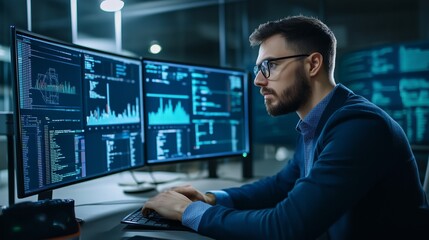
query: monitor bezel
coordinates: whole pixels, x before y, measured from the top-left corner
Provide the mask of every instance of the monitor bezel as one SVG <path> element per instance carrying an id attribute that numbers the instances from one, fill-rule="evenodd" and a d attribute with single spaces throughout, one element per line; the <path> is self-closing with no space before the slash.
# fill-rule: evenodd
<path id="1" fill-rule="evenodd" d="M 141 80 L 143 70 L 141 57 L 130 56 L 91 48 L 63 41 L 56 39 L 30 31 L 21 29 L 14 26 L 10 26 L 11 44 L 11 64 L 12 82 L 14 105 L 13 107 L 15 139 L 15 158 L 16 180 L 17 186 L 16 186 L 18 198 L 23 198 L 39 194 L 39 198 L 47 192 L 51 192 L 56 189 L 63 188 L 72 185 L 122 172 L 143 168 L 147 164 L 145 159 L 146 154 L 144 131 L 144 123 L 141 123 L 141 135 L 142 144 L 141 148 L 143 161 L 138 165 L 129 167 L 125 169 L 120 169 L 86 177 L 70 182 L 65 182 L 48 186 L 31 191 L 25 191 L 24 184 L 25 178 L 24 180 L 23 147 L 21 136 L 22 136 L 21 119 L 18 79 L 18 62 L 16 48 L 16 41 L 17 34 L 47 42 L 54 44 L 63 46 L 68 48 L 72 48 L 84 51 L 94 52 L 95 54 L 99 54 L 126 59 L 140 63 L 140 76 Z M 143 84 L 141 84 L 140 89 L 140 110 L 143 116 L 144 107 L 143 100 Z M 144 121 L 144 117 L 142 116 L 140 121 Z M 46 196 L 53 195 L 48 193 Z"/>
<path id="2" fill-rule="evenodd" d="M 212 161 L 217 159 L 234 158 L 240 158 L 244 161 L 251 161 L 252 156 L 251 121 L 251 94 L 250 73 L 244 69 L 230 67 L 216 66 L 212 65 L 188 62 L 146 57 L 142 57 L 142 63 L 143 73 L 142 79 L 145 81 L 145 62 L 149 61 L 152 62 L 186 66 L 200 68 L 206 68 L 221 71 L 231 71 L 238 72 L 244 76 L 243 82 L 243 86 L 245 89 L 245 93 L 244 100 L 247 114 L 243 113 L 247 121 L 246 124 L 247 124 L 246 129 L 247 139 L 246 143 L 248 151 L 224 152 L 218 154 L 200 155 L 194 155 L 188 158 L 183 157 L 167 160 L 163 160 L 149 161 L 148 152 L 148 134 L 145 134 L 145 139 L 146 147 L 145 156 L 146 166 L 154 166 L 172 164 L 186 163 L 198 161 Z M 147 110 L 145 82 L 143 83 L 143 99 L 144 104 L 143 109 Z M 147 132 L 148 122 L 148 114 L 143 114 L 145 119 L 144 120 L 145 132 Z"/>

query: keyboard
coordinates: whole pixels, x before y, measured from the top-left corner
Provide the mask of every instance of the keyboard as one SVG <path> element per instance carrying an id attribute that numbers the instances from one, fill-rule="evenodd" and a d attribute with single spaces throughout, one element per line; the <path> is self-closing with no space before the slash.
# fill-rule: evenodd
<path id="1" fill-rule="evenodd" d="M 137 209 L 122 219 L 121 223 L 128 224 L 129 226 L 145 228 L 146 229 L 172 230 L 193 231 L 192 229 L 185 226 L 179 221 L 173 220 L 168 219 L 164 218 L 154 211 L 147 216 L 142 216 L 141 209 Z"/>

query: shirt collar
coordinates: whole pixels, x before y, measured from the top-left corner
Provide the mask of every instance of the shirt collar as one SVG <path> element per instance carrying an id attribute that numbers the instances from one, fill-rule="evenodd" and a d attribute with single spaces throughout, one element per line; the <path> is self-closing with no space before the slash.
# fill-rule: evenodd
<path id="1" fill-rule="evenodd" d="M 296 128 L 296 130 L 300 133 L 304 135 L 311 133 L 314 133 L 316 129 L 323 112 L 330 101 L 338 85 L 334 87 L 334 89 L 317 104 L 307 115 L 304 119 L 298 121 Z"/>

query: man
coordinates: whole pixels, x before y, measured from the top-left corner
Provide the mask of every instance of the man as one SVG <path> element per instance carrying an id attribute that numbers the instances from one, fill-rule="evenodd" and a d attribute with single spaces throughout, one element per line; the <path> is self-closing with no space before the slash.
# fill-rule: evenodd
<path id="1" fill-rule="evenodd" d="M 385 239 L 408 236 L 420 237 L 421 231 L 429 221 L 424 219 L 424 212 L 428 210 L 427 200 L 420 182 L 415 160 L 404 132 L 385 112 L 340 84 L 336 84 L 333 76 L 335 64 L 336 40 L 330 29 L 318 19 L 302 16 L 294 16 L 260 25 L 250 36 L 252 46 L 259 45 L 259 53 L 256 62 L 254 84 L 259 87 L 269 114 L 273 116 L 296 112 L 300 118 L 296 128 L 300 136 L 294 157 L 278 174 L 238 188 L 225 189 L 204 194 L 190 186 L 178 187 L 162 193 L 147 201 L 142 210 L 143 214 L 152 209 L 165 217 L 178 220 L 202 234 L 218 239 Z"/>

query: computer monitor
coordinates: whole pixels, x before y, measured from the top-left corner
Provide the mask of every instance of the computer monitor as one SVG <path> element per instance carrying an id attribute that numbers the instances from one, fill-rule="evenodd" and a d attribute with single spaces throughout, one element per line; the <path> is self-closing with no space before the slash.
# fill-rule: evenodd
<path id="1" fill-rule="evenodd" d="M 411 43 L 402 43 L 379 46 L 350 52 L 344 55 L 339 62 L 339 75 L 340 81 L 350 88 L 356 93 L 362 95 L 374 103 L 382 108 L 401 125 L 409 139 L 410 143 L 414 149 L 420 149 L 425 148 L 429 150 L 429 42 L 413 42 Z"/>
<path id="2" fill-rule="evenodd" d="M 146 154 L 146 160 L 149 165 L 196 160 L 203 160 L 233 156 L 248 157 L 250 152 L 248 73 L 243 70 L 183 63 L 151 59 L 143 59 L 143 66 L 145 114 L 145 132 L 147 149 Z"/>
<path id="3" fill-rule="evenodd" d="M 144 148 L 142 106 L 142 64 L 141 59 L 96 50 L 59 41 L 11 27 L 12 45 L 11 49 L 13 70 L 15 82 L 14 87 L 15 103 L 14 110 L 16 127 L 17 191 L 19 197 L 48 193 L 48 197 L 52 197 L 52 190 L 58 188 L 102 176 L 144 166 Z"/>

